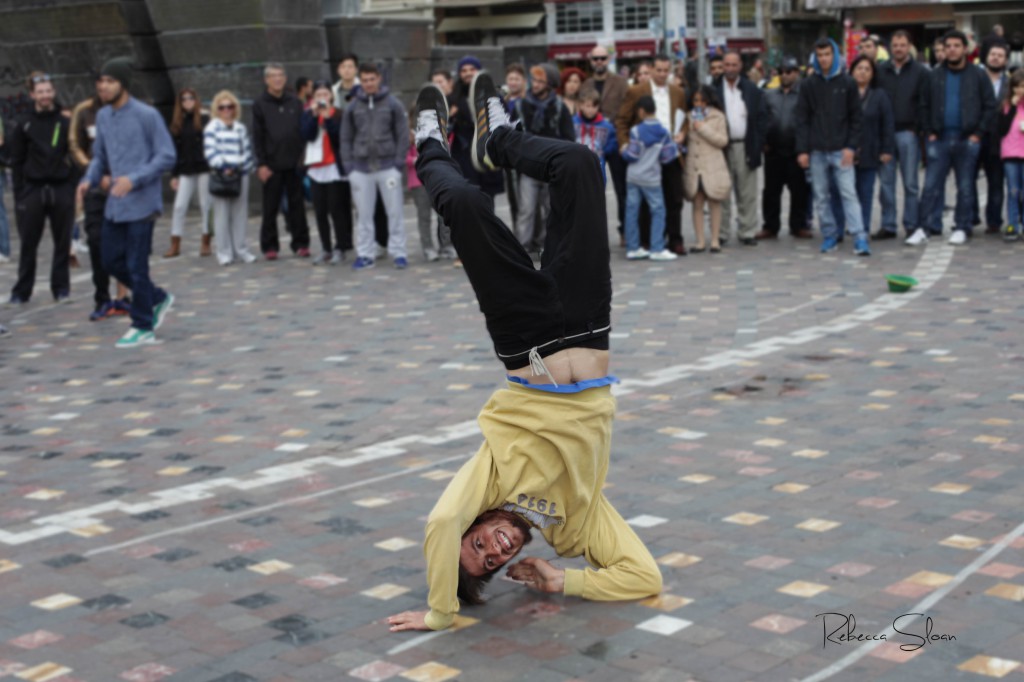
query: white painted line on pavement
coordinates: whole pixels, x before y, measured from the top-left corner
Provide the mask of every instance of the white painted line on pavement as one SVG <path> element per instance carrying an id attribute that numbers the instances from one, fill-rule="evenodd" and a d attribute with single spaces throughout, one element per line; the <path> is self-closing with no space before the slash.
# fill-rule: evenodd
<path id="1" fill-rule="evenodd" d="M 261 469 L 244 478 L 224 477 L 149 493 L 149 500 L 133 504 L 115 500 L 31 520 L 37 528 L 20 532 L 0 530 L 0 544 L 19 545 L 100 523 L 99 515 L 115 511 L 131 515 L 214 497 L 218 488 L 249 490 L 292 480 L 311 475 L 314 468 L 323 465 L 343 468 L 407 453 L 406 446 L 418 443 L 433 445 L 462 439 L 479 434 L 476 420 L 472 420 L 436 429 L 444 435 L 436 436 L 413 434 L 356 449 L 358 455 L 352 458 L 324 455 Z M 647 378 L 626 379 L 612 389 L 617 396 L 631 393 L 637 388 L 654 387 L 686 379 L 696 373 L 715 371 L 852 329 L 864 323 L 877 319 L 914 301 L 942 277 L 951 262 L 954 249 L 944 244 L 932 244 L 927 247 L 913 274 L 920 284 L 907 294 L 884 294 L 873 301 L 821 325 L 804 328 L 788 334 L 759 340 L 737 349 L 709 355 L 692 363 L 678 365 L 645 374 Z"/>
<path id="2" fill-rule="evenodd" d="M 266 505 L 249 508 L 232 514 L 169 529 L 115 544 L 86 551 L 83 556 L 93 556 L 118 550 L 131 546 L 152 541 L 166 536 L 189 532 L 285 506 L 291 505 L 346 491 L 433 468 L 439 465 L 456 460 L 466 459 L 472 455 L 465 454 L 452 456 L 427 464 L 369 478 L 309 494 L 291 498 Z"/>

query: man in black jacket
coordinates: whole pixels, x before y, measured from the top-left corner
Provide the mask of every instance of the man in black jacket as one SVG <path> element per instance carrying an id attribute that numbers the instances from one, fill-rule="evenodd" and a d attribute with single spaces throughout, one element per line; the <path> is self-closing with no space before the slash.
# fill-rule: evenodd
<path id="1" fill-rule="evenodd" d="M 942 234 L 942 215 L 941 190 L 952 166 L 956 177 L 957 193 L 954 229 L 948 242 L 954 245 L 964 244 L 972 233 L 971 210 L 976 191 L 975 172 L 980 152 L 982 135 L 991 127 L 995 109 L 993 90 L 982 71 L 969 64 L 966 57 L 967 38 L 960 30 L 950 30 L 944 37 L 945 61 L 930 74 L 929 95 L 926 99 L 923 114 L 927 145 L 926 181 L 920 210 L 927 229 L 919 229 L 905 241 L 911 246 L 927 242 L 929 234 L 934 236 Z"/>
<path id="2" fill-rule="evenodd" d="M 521 121 L 525 131 L 544 137 L 575 141 L 575 129 L 572 119 L 572 114 L 555 91 L 561 85 L 559 72 L 553 64 L 545 63 L 531 67 L 529 91 L 515 103 L 515 117 Z M 546 224 L 550 210 L 551 197 L 546 183 L 522 174 L 518 183 L 519 194 L 517 203 L 519 211 L 515 223 L 515 231 L 520 242 L 528 252 L 538 252 L 543 248 L 546 234 Z"/>
<path id="3" fill-rule="evenodd" d="M 896 156 L 895 163 L 881 164 L 880 172 L 881 227 L 872 237 L 876 239 L 893 239 L 897 233 L 896 188 L 897 166 L 901 175 L 904 193 L 903 222 L 905 236 L 909 236 L 924 223 L 919 212 L 920 194 L 919 184 L 921 117 L 927 92 L 929 70 L 910 55 L 911 40 L 908 33 L 901 29 L 893 32 L 890 43 L 891 59 L 878 65 L 878 80 L 881 88 L 888 94 L 894 108 Z"/>
<path id="4" fill-rule="evenodd" d="M 309 230 L 305 213 L 302 180 L 298 170 L 303 158 L 305 143 L 299 131 L 303 107 L 298 98 L 286 91 L 287 77 L 282 64 L 270 63 L 264 69 L 265 92 L 253 102 L 253 122 L 252 129 L 253 147 L 258 168 L 257 174 L 263 186 L 262 211 L 262 223 L 260 236 L 261 250 L 267 260 L 276 260 L 280 249 L 277 226 L 277 217 L 283 192 L 287 192 L 288 212 L 288 223 L 291 229 L 291 249 L 298 257 L 309 258 Z"/>
<path id="5" fill-rule="evenodd" d="M 764 96 L 766 125 L 765 148 L 765 182 L 762 198 L 764 229 L 756 235 L 758 239 L 777 239 L 780 229 L 781 196 L 784 187 L 789 189 L 790 196 L 789 232 L 794 237 L 804 239 L 811 238 L 812 234 L 807 227 L 807 207 L 810 190 L 805 171 L 797 163 L 795 147 L 796 139 L 796 109 L 799 96 L 800 74 L 798 61 L 793 57 L 785 57 L 780 68 L 780 87 L 766 92 Z"/>
<path id="6" fill-rule="evenodd" d="M 51 293 L 58 302 L 70 296 L 70 278 L 69 269 L 71 233 L 74 221 L 76 177 L 68 145 L 69 118 L 56 103 L 56 91 L 49 76 L 39 71 L 29 75 L 27 83 L 34 107 L 19 120 L 10 133 L 11 163 L 18 230 L 21 240 L 18 277 L 10 298 L 11 303 L 27 303 L 31 297 L 35 281 L 37 251 L 46 220 L 49 219 L 54 245 L 50 279 Z"/>
<path id="7" fill-rule="evenodd" d="M 723 106 L 728 125 L 729 143 L 725 151 L 733 188 L 738 208 L 738 239 L 743 245 L 753 246 L 757 244 L 757 169 L 760 168 L 765 136 L 765 120 L 763 109 L 763 93 L 755 84 L 742 75 L 742 59 L 737 51 L 728 51 L 723 58 L 724 75 L 713 82 Z M 723 203 L 723 236 L 727 241 L 731 229 L 731 194 Z"/>
<path id="8" fill-rule="evenodd" d="M 816 42 L 811 64 L 813 73 L 801 83 L 797 111 L 796 149 L 799 166 L 811 169 L 814 204 L 823 238 L 821 253 L 836 251 L 840 235 L 831 209 L 829 180 L 832 176 L 840 194 L 847 230 L 855 237 L 854 252 L 858 255 L 871 255 L 855 185 L 854 154 L 861 144 L 862 109 L 857 86 L 849 76 L 843 73 L 838 45 L 832 40 L 823 38 Z"/>

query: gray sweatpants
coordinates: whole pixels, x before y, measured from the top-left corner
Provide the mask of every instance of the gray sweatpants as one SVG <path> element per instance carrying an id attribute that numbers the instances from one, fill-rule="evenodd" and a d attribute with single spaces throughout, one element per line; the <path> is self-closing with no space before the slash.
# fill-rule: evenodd
<path id="1" fill-rule="evenodd" d="M 519 192 L 518 213 L 515 223 L 516 236 L 520 243 L 528 251 L 535 251 L 543 248 L 546 232 L 546 225 L 550 209 L 550 197 L 547 184 L 541 181 L 522 174 L 519 181 Z"/>
<path id="2" fill-rule="evenodd" d="M 246 237 L 249 210 L 248 201 L 250 179 L 248 175 L 242 178 L 240 195 L 234 198 L 212 197 L 214 229 L 214 243 L 217 260 L 222 264 L 229 263 L 235 260 L 245 260 L 251 256 Z"/>
<path id="3" fill-rule="evenodd" d="M 374 213 L 376 202 L 376 195 L 379 188 L 388 220 L 388 254 L 392 259 L 407 258 L 406 243 L 406 235 L 403 217 L 403 196 L 401 172 L 396 167 L 374 172 L 351 171 L 349 177 L 353 201 L 357 214 L 355 247 L 358 257 L 374 260 L 376 256 Z"/>

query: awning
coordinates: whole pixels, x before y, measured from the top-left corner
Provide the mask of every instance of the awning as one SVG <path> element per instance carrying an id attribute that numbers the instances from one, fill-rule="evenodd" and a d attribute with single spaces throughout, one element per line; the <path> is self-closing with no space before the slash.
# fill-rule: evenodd
<path id="1" fill-rule="evenodd" d="M 439 33 L 446 33 L 463 31 L 513 29 L 531 29 L 536 28 L 545 16 L 545 12 L 532 12 L 528 13 L 463 17 L 444 17 L 436 30 Z"/>
<path id="2" fill-rule="evenodd" d="M 618 59 L 628 59 L 648 57 L 653 57 L 656 53 L 656 45 L 654 40 L 637 40 L 635 41 L 619 41 L 615 43 L 615 57 Z"/>
<path id="3" fill-rule="evenodd" d="M 597 44 L 591 43 L 584 44 L 563 44 L 549 45 L 547 55 L 549 59 L 562 60 L 585 60 Z"/>

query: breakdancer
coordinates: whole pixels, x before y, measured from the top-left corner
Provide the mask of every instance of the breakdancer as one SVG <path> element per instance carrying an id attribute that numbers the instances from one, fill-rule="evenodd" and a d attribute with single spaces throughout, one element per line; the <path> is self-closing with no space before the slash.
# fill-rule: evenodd
<path id="1" fill-rule="evenodd" d="M 478 605 L 483 585 L 531 541 L 531 526 L 563 557 L 584 556 L 593 569 L 560 569 L 543 559 L 530 556 L 508 567 L 506 575 L 540 591 L 608 601 L 642 598 L 661 592 L 662 576 L 648 549 L 602 493 L 608 468 L 615 402 L 608 373 L 611 287 L 604 185 L 598 157 L 583 145 L 514 131 L 490 75 L 480 71 L 471 83 L 470 98 L 475 124 L 472 161 L 479 171 L 508 167 L 550 184 L 552 205 L 540 270 L 510 230 L 495 215 L 490 197 L 466 181 L 448 151 L 448 109 L 444 95 L 435 85 L 423 87 L 417 99 L 417 173 L 445 222 L 475 292 L 498 357 L 506 368 L 507 385 L 493 394 L 478 417 L 485 442 L 452 479 L 428 518 L 425 535 L 429 611 L 407 611 L 388 618 L 392 631 L 445 629 L 452 623 L 461 601 Z"/>

